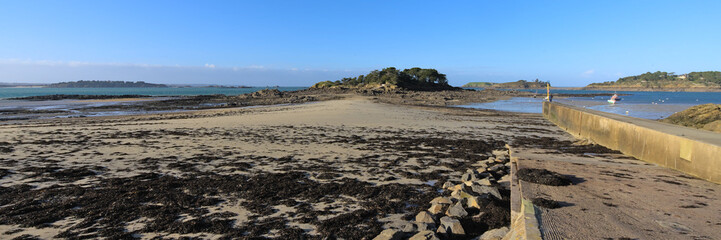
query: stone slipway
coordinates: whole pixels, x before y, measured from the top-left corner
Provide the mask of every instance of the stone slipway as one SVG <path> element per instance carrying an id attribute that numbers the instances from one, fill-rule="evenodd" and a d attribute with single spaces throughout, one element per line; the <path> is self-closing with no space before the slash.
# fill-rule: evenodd
<path id="1" fill-rule="evenodd" d="M 516 182 L 517 188 L 512 194 L 512 202 L 514 225 L 512 229 L 515 236 L 506 235 L 506 239 L 537 239 L 532 232 L 536 231 L 545 239 L 721 239 L 721 186 L 680 172 L 644 162 L 619 154 L 596 154 L 592 155 L 564 154 L 542 149 L 528 148 L 514 148 L 511 153 L 513 165 L 516 169 L 531 168 L 547 169 L 567 176 L 574 182 L 569 186 L 548 186 L 522 181 Z M 543 198 L 558 201 L 561 207 L 553 209 L 534 206 L 531 211 L 528 203 L 535 198 Z M 519 217 L 519 213 L 534 214 L 536 219 Z M 520 230 L 527 232 L 519 235 Z M 519 218 L 527 221 L 518 222 Z"/>

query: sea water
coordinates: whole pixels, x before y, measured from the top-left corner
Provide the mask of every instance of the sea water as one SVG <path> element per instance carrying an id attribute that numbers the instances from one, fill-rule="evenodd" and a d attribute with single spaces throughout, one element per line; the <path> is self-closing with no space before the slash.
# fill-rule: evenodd
<path id="1" fill-rule="evenodd" d="M 160 111 L 148 112 L 132 110 L 130 111 L 105 111 L 83 110 L 81 109 L 96 107 L 101 107 L 111 105 L 130 105 L 145 101 L 167 100 L 179 96 L 206 95 L 214 94 L 237 95 L 249 93 L 269 88 L 264 87 L 242 88 L 198 87 L 190 87 L 186 88 L 0 88 L 0 122 L 7 120 L 18 119 L 22 119 L 28 117 L 33 114 L 13 114 L 13 112 L 22 110 L 39 111 L 59 111 L 63 113 L 51 114 L 50 117 L 101 116 L 137 114 L 173 112 L 171 111 Z M 76 95 L 143 95 L 154 96 L 153 99 L 141 100 L 109 99 L 105 101 L 93 102 L 95 101 L 79 101 L 71 99 L 39 101 L 21 100 L 9 100 L 8 98 L 50 95 L 56 94 Z M 273 87 L 281 91 L 290 91 L 306 89 L 306 87 Z"/>
<path id="2" fill-rule="evenodd" d="M 721 92 L 653 92 L 619 91 L 575 90 L 554 90 L 550 90 L 552 94 L 575 94 L 618 93 L 626 96 L 619 96 L 622 100 L 614 104 L 608 103 L 609 96 L 585 97 L 553 98 L 557 102 L 600 111 L 635 117 L 655 120 L 665 118 L 675 113 L 696 105 L 710 103 L 721 104 Z M 545 90 L 538 90 L 538 98 L 532 98 L 518 97 L 505 100 L 501 100 L 494 102 L 463 105 L 461 107 L 499 110 L 504 111 L 532 113 L 542 113 L 542 103 L 545 96 Z M 521 91 L 536 92 L 536 90 L 523 90 Z"/>
<path id="3" fill-rule="evenodd" d="M 186 88 L 0 88 L 0 99 L 9 98 L 48 95 L 60 94 L 71 95 L 138 95 L 161 96 L 181 96 L 204 95 L 216 94 L 233 95 L 238 95 L 257 91 L 270 88 L 270 87 L 233 88 L 209 87 L 188 87 Z M 276 87 L 281 91 L 290 91 L 306 89 L 308 87 Z"/>

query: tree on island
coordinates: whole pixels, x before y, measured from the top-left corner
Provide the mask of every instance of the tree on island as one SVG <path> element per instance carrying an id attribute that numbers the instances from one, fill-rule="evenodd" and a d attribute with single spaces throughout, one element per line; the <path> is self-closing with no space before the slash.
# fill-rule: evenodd
<path id="1" fill-rule="evenodd" d="M 400 71 L 394 67 L 389 67 L 381 70 L 374 70 L 367 74 L 352 78 L 347 77 L 336 81 L 327 81 L 316 83 L 312 88 L 345 87 L 377 87 L 381 86 L 392 89 L 397 87 L 412 90 L 420 90 L 424 91 L 435 90 L 454 90 L 458 89 L 448 85 L 446 74 L 441 74 L 435 69 L 411 68 Z"/>

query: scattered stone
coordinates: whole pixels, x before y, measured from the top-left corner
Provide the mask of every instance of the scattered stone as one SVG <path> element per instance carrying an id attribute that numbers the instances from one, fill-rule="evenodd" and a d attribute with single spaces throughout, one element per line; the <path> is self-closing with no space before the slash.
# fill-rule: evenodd
<path id="1" fill-rule="evenodd" d="M 450 206 L 446 212 L 446 215 L 452 217 L 462 218 L 468 215 L 467 211 L 463 208 L 463 206 L 460 201 L 458 203 L 451 207 Z"/>
<path id="2" fill-rule="evenodd" d="M 433 231 L 427 230 L 426 231 L 422 231 L 409 238 L 409 240 L 440 240 L 435 234 Z"/>
<path id="3" fill-rule="evenodd" d="M 398 231 L 393 229 L 385 229 L 387 230 L 383 230 L 379 235 L 372 239 L 375 240 L 398 240 L 400 239 L 402 234 Z"/>
<path id="4" fill-rule="evenodd" d="M 426 211 L 423 211 L 416 215 L 415 221 L 418 223 L 435 223 L 435 221 L 430 213 Z"/>
<path id="5" fill-rule="evenodd" d="M 478 172 L 482 172 L 486 170 L 485 169 L 489 166 L 488 165 L 486 162 L 480 161 L 478 162 L 473 164 L 472 166 L 473 166 L 477 167 L 476 171 Z"/>
<path id="6" fill-rule="evenodd" d="M 444 233 L 456 235 L 465 235 L 465 232 L 459 220 L 446 216 L 445 216 L 440 219 L 441 225 L 438 230 L 437 232 L 442 233 Z"/>
<path id="7" fill-rule="evenodd" d="M 492 166 L 488 168 L 488 171 L 491 172 L 495 172 L 499 170 L 502 170 L 505 166 L 502 164 L 499 164 Z"/>
<path id="8" fill-rule="evenodd" d="M 449 189 L 455 185 L 452 182 L 448 181 L 446 181 L 442 186 L 443 189 Z"/>
<path id="9" fill-rule="evenodd" d="M 431 207 L 427 210 L 432 214 L 438 214 L 442 212 L 443 212 L 443 205 L 441 204 L 435 203 L 431 205 Z"/>
<path id="10" fill-rule="evenodd" d="M 500 240 L 507 234 L 509 230 L 508 227 L 504 227 L 500 228 L 489 230 L 482 234 L 479 238 L 481 240 Z"/>
<path id="11" fill-rule="evenodd" d="M 453 203 L 449 198 L 445 197 L 437 197 L 430 201 L 431 204 L 453 204 Z"/>
<path id="12" fill-rule="evenodd" d="M 498 181 L 497 182 L 500 186 L 501 187 L 508 190 L 511 186 L 511 179 L 512 179 L 511 175 L 505 175 Z"/>
<path id="13" fill-rule="evenodd" d="M 481 209 L 480 202 L 478 198 L 476 197 L 469 197 L 471 198 L 467 198 L 466 206 L 469 208 L 472 208 Z"/>
<path id="14" fill-rule="evenodd" d="M 448 190 L 452 191 L 463 190 L 466 188 L 464 188 L 465 184 L 458 184 L 448 189 Z"/>
<path id="15" fill-rule="evenodd" d="M 508 156 L 508 150 L 504 149 L 502 150 L 492 150 L 492 154 L 496 156 L 496 157 L 503 156 Z"/>
<path id="16" fill-rule="evenodd" d="M 434 223 L 416 223 L 417 231 L 433 231 L 435 228 L 436 230 L 436 224 Z"/>
<path id="17" fill-rule="evenodd" d="M 496 187 L 483 185 L 473 185 L 472 188 L 473 192 L 483 195 L 489 195 L 501 200 L 502 198 L 500 193 Z"/>
<path id="18" fill-rule="evenodd" d="M 413 223 L 406 223 L 402 231 L 407 233 L 411 233 L 419 231 L 418 230 L 417 225 Z"/>
<path id="19" fill-rule="evenodd" d="M 460 199 L 472 197 L 473 196 L 461 190 L 455 190 L 455 191 L 451 193 L 451 197 L 455 199 Z"/>
<path id="20" fill-rule="evenodd" d="M 471 182 L 471 183 L 477 179 L 474 172 L 472 170 L 469 172 L 467 172 L 462 175 L 461 180 L 461 181 L 465 183 L 467 182 Z M 467 183 L 466 185 L 468 185 Z"/>
<path id="21" fill-rule="evenodd" d="M 443 227 L 443 226 L 439 226 L 441 227 L 437 228 L 436 233 L 437 233 L 442 236 L 445 237 L 446 237 L 451 234 L 450 233 L 449 230 Z"/>
<path id="22" fill-rule="evenodd" d="M 487 186 L 491 186 L 492 185 L 490 179 L 491 178 L 485 178 L 483 179 L 478 180 L 475 182 L 479 185 Z"/>

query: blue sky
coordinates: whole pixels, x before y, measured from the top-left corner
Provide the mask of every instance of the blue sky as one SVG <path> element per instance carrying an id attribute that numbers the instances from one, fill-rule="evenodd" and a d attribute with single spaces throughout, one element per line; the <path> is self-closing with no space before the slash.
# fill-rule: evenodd
<path id="1" fill-rule="evenodd" d="M 447 75 L 451 85 L 461 85 L 470 81 L 506 82 L 522 79 L 551 81 L 554 86 L 579 86 L 657 70 L 681 73 L 693 71 L 721 70 L 721 1 L 354 1 L 36 1 L 2 1 L 0 7 L 0 82 L 51 82 L 93 79 L 144 81 L 162 83 L 212 83 L 216 84 L 306 86 L 316 82 L 363 74 L 371 70 L 390 66 L 435 68 Z"/>

